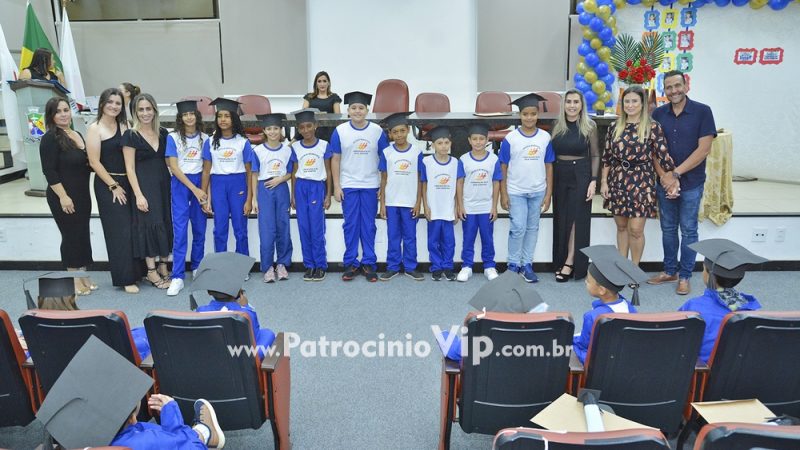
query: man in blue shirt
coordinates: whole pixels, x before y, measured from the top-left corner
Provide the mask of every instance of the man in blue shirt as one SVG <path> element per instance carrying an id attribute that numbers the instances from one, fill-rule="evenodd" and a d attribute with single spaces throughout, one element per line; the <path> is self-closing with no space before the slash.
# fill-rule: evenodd
<path id="1" fill-rule="evenodd" d="M 657 108 L 652 113 L 652 118 L 660 123 L 668 142 L 669 153 L 676 166 L 674 171 L 664 172 L 660 167 L 656 167 L 660 180 L 657 191 L 664 257 L 664 268 L 662 272 L 649 280 L 649 284 L 661 284 L 667 282 L 678 282 L 676 293 L 683 296 L 690 292 L 689 280 L 695 263 L 696 253 L 689 246 L 698 241 L 698 213 L 703 194 L 705 178 L 705 160 L 711 149 L 712 142 L 716 135 L 716 129 L 712 112 L 709 106 L 689 99 L 686 95 L 685 77 L 681 71 L 670 71 L 664 77 L 664 91 L 670 102 Z M 672 198 L 666 194 L 678 182 L 680 187 L 680 194 Z M 680 247 L 680 261 L 677 253 Z"/>

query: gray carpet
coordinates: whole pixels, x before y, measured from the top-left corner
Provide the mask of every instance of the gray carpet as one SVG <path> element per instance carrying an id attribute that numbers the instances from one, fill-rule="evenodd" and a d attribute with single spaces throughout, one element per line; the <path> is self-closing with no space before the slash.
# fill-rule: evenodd
<path id="1" fill-rule="evenodd" d="M 349 283 L 341 282 L 338 273 L 332 273 L 321 283 L 302 282 L 300 273 L 292 273 L 289 281 L 266 285 L 255 272 L 245 287 L 263 325 L 274 330 L 296 332 L 305 340 L 316 340 L 323 336 L 330 340 L 355 341 L 378 340 L 382 332 L 384 341 L 418 339 L 427 341 L 433 351 L 426 358 L 302 357 L 296 352 L 292 354 L 291 433 L 295 449 L 377 448 L 426 449 L 436 448 L 438 437 L 441 356 L 431 331 L 432 324 L 444 327 L 460 323 L 470 310 L 467 300 L 486 281 L 480 273 L 467 283 L 426 281 L 417 282 L 402 276 L 388 282 L 368 283 L 361 277 Z M 148 311 L 159 309 L 188 310 L 188 288 L 176 297 L 166 297 L 165 291 L 143 286 L 140 295 L 129 295 L 111 286 L 108 272 L 95 272 L 91 276 L 102 287 L 90 296 L 78 298 L 80 309 L 120 309 L 126 312 L 132 327 L 140 326 Z M 742 291 L 756 294 L 766 310 L 798 310 L 797 294 L 800 284 L 797 272 L 755 272 L 748 275 L 740 286 Z M 540 274 L 543 280 L 535 285 L 553 311 L 569 311 L 579 331 L 583 314 L 591 305 L 582 280 L 558 285 L 550 274 Z M 0 306 L 15 320 L 26 310 L 21 279 L 34 276 L 39 272 L 0 271 Z M 659 286 L 646 286 L 641 289 L 642 312 L 674 311 L 687 299 L 674 294 L 675 284 Z M 42 434 L 41 426 L 36 422 L 26 427 L 13 427 L 0 430 L 0 447 L 26 449 L 35 447 Z M 272 432 L 266 424 L 258 430 L 227 432 L 227 448 L 272 448 Z M 452 449 L 488 449 L 491 445 L 491 436 L 467 435 L 455 424 L 452 436 Z M 692 280 L 692 295 L 702 294 L 702 278 L 696 273 Z"/>

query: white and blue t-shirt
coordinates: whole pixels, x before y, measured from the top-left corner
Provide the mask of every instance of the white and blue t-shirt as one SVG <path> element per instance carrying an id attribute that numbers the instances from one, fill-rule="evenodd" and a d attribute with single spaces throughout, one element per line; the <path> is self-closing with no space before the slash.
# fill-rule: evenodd
<path id="1" fill-rule="evenodd" d="M 463 164 L 451 155 L 446 163 L 441 163 L 435 159 L 434 154 L 423 157 L 420 167 L 420 180 L 428 184 L 425 192 L 428 209 L 429 220 L 444 220 L 451 221 L 455 220 L 456 190 L 457 179 L 465 176 Z"/>
<path id="2" fill-rule="evenodd" d="M 507 135 L 502 142 L 498 156 L 501 163 L 507 165 L 507 190 L 509 195 L 521 195 L 544 191 L 547 185 L 545 164 L 555 162 L 555 154 L 551 144 L 551 137 L 549 133 L 537 128 L 536 132 L 529 136 L 524 134 L 520 127 Z"/>
<path id="3" fill-rule="evenodd" d="M 252 148 L 248 139 L 240 135 L 236 134 L 230 138 L 220 138 L 218 147 L 213 149 L 213 138 L 206 140 L 203 145 L 203 160 L 212 161 L 211 174 L 218 175 L 224 175 L 246 173 L 245 163 L 251 163 L 252 159 Z"/>
<path id="4" fill-rule="evenodd" d="M 202 172 L 203 164 L 202 151 L 202 147 L 209 137 L 205 133 L 199 132 L 192 136 L 185 136 L 185 145 L 182 141 L 180 135 L 176 130 L 168 134 L 166 142 L 165 158 L 173 157 L 177 158 L 179 167 L 184 174 L 197 174 Z"/>
<path id="5" fill-rule="evenodd" d="M 327 141 L 318 138 L 316 143 L 310 146 L 306 146 L 302 140 L 295 142 L 291 145 L 291 160 L 297 167 L 296 178 L 317 181 L 323 181 L 327 179 L 327 174 L 324 162 L 326 159 L 330 159 L 332 155 Z"/>
<path id="6" fill-rule="evenodd" d="M 352 188 L 367 189 L 380 187 L 380 175 L 378 170 L 379 156 L 379 150 L 388 146 L 389 142 L 380 126 L 369 121 L 364 128 L 357 128 L 349 121 L 337 126 L 332 134 L 330 144 L 331 152 L 335 154 L 341 154 L 340 171 L 340 184 L 342 188 Z"/>
<path id="7" fill-rule="evenodd" d="M 483 159 L 477 161 L 470 151 L 459 158 L 464 167 L 465 177 L 463 191 L 463 201 L 466 214 L 490 214 L 492 205 L 493 183 L 502 179 L 502 172 L 500 166 L 499 158 L 491 152 L 487 152 Z"/>
<path id="8" fill-rule="evenodd" d="M 421 150 L 411 145 L 405 150 L 398 150 L 394 143 L 382 149 L 379 155 L 379 170 L 388 174 L 384 193 L 386 206 L 395 207 L 405 207 L 412 208 L 416 205 L 419 177 L 419 168 L 422 158 Z"/>
<path id="9" fill-rule="evenodd" d="M 291 160 L 292 149 L 286 144 L 282 143 L 276 148 L 269 147 L 266 143 L 263 143 L 255 147 L 254 146 L 251 161 L 251 170 L 258 173 L 258 180 L 261 181 L 276 177 L 281 177 L 292 171 L 293 166 Z"/>

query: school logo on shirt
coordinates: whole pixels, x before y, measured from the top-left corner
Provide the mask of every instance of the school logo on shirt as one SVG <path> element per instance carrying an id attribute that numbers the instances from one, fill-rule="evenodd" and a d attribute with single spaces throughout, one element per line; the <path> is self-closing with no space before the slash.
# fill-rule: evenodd
<path id="1" fill-rule="evenodd" d="M 309 167 L 313 166 L 316 162 L 316 158 L 312 157 L 305 161 L 304 166 Z"/>
<path id="2" fill-rule="evenodd" d="M 530 145 L 523 148 L 523 159 L 528 160 L 536 160 L 540 159 L 540 148 L 536 145 Z"/>
<path id="3" fill-rule="evenodd" d="M 441 189 L 448 190 L 452 187 L 449 184 L 451 176 L 447 174 L 441 174 L 436 176 L 435 177 L 435 188 L 437 189 Z"/>
<path id="4" fill-rule="evenodd" d="M 394 169 L 393 173 L 397 175 L 410 175 L 411 171 L 409 170 L 411 167 L 411 163 L 407 160 L 399 160 L 394 163 Z"/>
<path id="5" fill-rule="evenodd" d="M 232 149 L 225 149 L 221 154 L 222 157 L 224 158 L 228 158 L 232 156 L 234 152 L 234 150 Z"/>
<path id="6" fill-rule="evenodd" d="M 472 172 L 471 175 L 470 180 L 473 185 L 486 185 L 489 178 L 489 172 L 483 169 L 479 169 Z"/>
<path id="7" fill-rule="evenodd" d="M 189 148 L 184 157 L 184 159 L 197 159 L 199 153 L 198 149 L 194 148 Z"/>
<path id="8" fill-rule="evenodd" d="M 267 163 L 270 168 L 269 170 L 272 172 L 280 172 L 282 168 L 282 164 L 281 160 L 276 159 L 269 161 Z"/>
<path id="9" fill-rule="evenodd" d="M 367 149 L 371 143 L 367 140 L 363 139 L 359 139 L 354 142 L 353 146 L 354 150 L 354 153 L 363 154 L 364 154 L 368 153 Z"/>

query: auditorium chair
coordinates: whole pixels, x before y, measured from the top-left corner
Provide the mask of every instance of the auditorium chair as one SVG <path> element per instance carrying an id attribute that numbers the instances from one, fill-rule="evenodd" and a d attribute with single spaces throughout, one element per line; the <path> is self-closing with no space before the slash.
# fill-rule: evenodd
<path id="1" fill-rule="evenodd" d="M 560 312 L 529 314 L 488 312 L 484 313 L 472 312 L 465 319 L 468 355 L 459 363 L 444 357 L 441 386 L 441 408 L 439 450 L 449 449 L 453 422 L 457 421 L 464 432 L 493 435 L 503 428 L 530 425 L 530 419 L 564 393 L 569 375 L 569 350 L 574 330 L 574 325 L 570 314 Z M 491 339 L 493 350 L 488 356 L 473 362 L 473 355 L 477 355 L 476 341 L 478 337 Z M 529 349 L 545 353 L 516 356 L 505 356 L 497 353 L 504 349 Z M 564 355 L 550 356 L 554 349 L 564 350 Z"/>
<path id="2" fill-rule="evenodd" d="M 561 107 L 562 97 L 559 93 L 551 91 L 542 91 L 536 93 L 546 99 L 540 102 L 540 113 L 549 113 L 548 116 L 557 116 L 561 111 Z M 546 123 L 541 120 L 537 122 L 537 127 L 549 132 L 553 131 L 551 123 Z"/>
<path id="3" fill-rule="evenodd" d="M 212 100 L 210 97 L 204 96 L 188 96 L 181 99 L 182 100 L 193 100 L 197 101 L 198 110 L 204 118 L 213 117 L 215 114 L 215 110 L 214 106 L 210 104 Z"/>
<path id="4" fill-rule="evenodd" d="M 152 311 L 144 321 L 152 352 L 142 366 L 154 369 L 157 391 L 174 397 L 187 424 L 194 416 L 193 403 L 200 397 L 212 402 L 222 430 L 259 429 L 267 419 L 272 427 L 275 450 L 287 450 L 291 448 L 289 420 L 290 412 L 290 358 L 284 351 L 284 335 L 279 332 L 272 348 L 274 352 L 261 359 L 257 354 L 244 352 L 234 357 L 231 352 L 235 346 L 256 347 L 249 316 L 242 312 L 195 312 Z"/>
<path id="5" fill-rule="evenodd" d="M 427 93 L 421 93 L 416 97 L 414 109 L 415 113 L 448 113 L 451 111 L 449 98 L 444 94 L 438 93 Z M 426 141 L 426 149 L 430 144 L 430 139 L 426 134 L 435 127 L 435 124 L 426 124 L 419 127 L 415 127 L 415 137 L 421 141 Z"/>
<path id="6" fill-rule="evenodd" d="M 34 406 L 31 373 L 23 367 L 25 359 L 25 354 L 21 346 L 11 320 L 5 310 L 0 310 L 0 428 L 11 426 L 27 426 L 34 418 Z"/>
<path id="7" fill-rule="evenodd" d="M 258 115 L 271 114 L 271 105 L 269 100 L 267 97 L 260 95 L 243 95 L 237 98 L 237 101 L 241 103 L 240 110 L 242 115 Z M 258 145 L 264 142 L 264 138 L 262 133 L 263 129 L 257 126 L 255 127 L 246 127 L 244 129 L 246 136 L 253 146 Z"/>
<path id="8" fill-rule="evenodd" d="M 742 450 L 759 449 L 782 450 L 793 450 L 800 449 L 800 426 L 778 426 L 767 424 L 734 423 L 725 422 L 705 425 L 695 439 L 694 450 Z"/>
<path id="9" fill-rule="evenodd" d="M 407 84 L 403 81 L 398 79 L 388 79 L 380 82 L 376 89 L 374 101 L 371 109 L 373 113 L 384 113 L 409 112 L 409 92 Z"/>
<path id="10" fill-rule="evenodd" d="M 616 415 L 660 430 L 668 436 L 677 434 L 683 419 L 683 412 L 689 398 L 705 327 L 705 323 L 698 313 L 691 312 L 672 312 L 668 313 L 626 314 L 602 314 L 595 321 L 582 375 L 579 382 L 579 387 L 600 390 L 600 403 L 609 405 Z"/>
<path id="11" fill-rule="evenodd" d="M 564 432 L 527 428 L 511 428 L 499 431 L 494 438 L 492 450 L 580 450 L 584 449 L 609 450 L 670 450 L 669 442 L 660 431 L 646 428 L 599 432 Z"/>
<path id="12" fill-rule="evenodd" d="M 476 99 L 475 113 L 512 113 L 511 98 L 506 92 L 492 91 L 487 91 L 479 94 Z M 501 125 L 490 127 L 488 140 L 493 143 L 494 149 L 499 149 L 500 144 L 507 134 L 513 130 L 509 128 Z"/>

